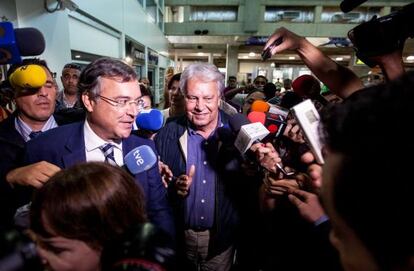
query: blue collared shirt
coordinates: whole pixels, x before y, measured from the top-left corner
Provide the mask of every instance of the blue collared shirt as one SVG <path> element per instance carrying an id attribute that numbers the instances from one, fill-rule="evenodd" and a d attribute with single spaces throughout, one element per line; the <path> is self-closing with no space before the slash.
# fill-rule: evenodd
<path id="1" fill-rule="evenodd" d="M 206 139 L 189 126 L 188 131 L 187 154 L 187 161 L 186 165 L 188 170 L 190 169 L 191 165 L 195 165 L 195 173 L 193 177 L 192 185 L 190 187 L 189 193 L 186 199 L 186 221 L 186 227 L 191 229 L 202 230 L 210 229 L 213 225 L 215 209 L 215 200 L 216 180 L 215 163 L 217 160 L 218 140 L 215 129 L 210 136 Z M 222 124 L 219 115 L 218 127 L 222 126 Z"/>
<path id="2" fill-rule="evenodd" d="M 30 139 L 30 137 L 29 136 L 32 131 L 32 130 L 20 117 L 16 117 L 15 120 L 15 128 L 18 132 L 23 138 L 25 142 L 29 141 Z M 58 125 L 55 120 L 53 116 L 52 114 L 42 128 L 41 131 L 44 132 L 50 129 L 58 127 Z"/>

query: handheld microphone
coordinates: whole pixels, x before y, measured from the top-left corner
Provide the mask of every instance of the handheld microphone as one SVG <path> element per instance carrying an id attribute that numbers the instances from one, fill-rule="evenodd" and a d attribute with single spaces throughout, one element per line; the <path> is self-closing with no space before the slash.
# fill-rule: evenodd
<path id="1" fill-rule="evenodd" d="M 259 122 L 263 124 L 270 133 L 269 135 L 273 138 L 281 136 L 286 128 L 287 124 L 284 117 L 280 115 L 271 113 L 269 112 L 265 113 L 261 112 L 250 112 L 248 116 L 248 118 L 252 123 L 257 122 Z"/>
<path id="2" fill-rule="evenodd" d="M 270 107 L 270 105 L 266 102 L 262 100 L 257 100 L 252 103 L 250 111 L 262 112 L 268 112 Z"/>
<path id="3" fill-rule="evenodd" d="M 136 124 L 138 128 L 138 129 L 152 132 L 156 132 L 162 128 L 164 119 L 161 111 L 156 109 L 150 109 L 148 110 L 142 110 L 138 115 L 136 119 Z"/>
<path id="4" fill-rule="evenodd" d="M 250 123 L 248 119 L 244 115 L 240 114 L 236 114 L 229 119 L 229 123 L 231 128 L 237 135 L 234 145 L 238 149 L 241 154 L 244 154 L 250 148 L 252 144 L 259 142 L 270 133 L 263 124 L 259 122 L 254 123 Z"/>
<path id="5" fill-rule="evenodd" d="M 22 59 L 20 58 L 23 56 L 34 56 L 39 55 L 43 53 L 45 49 L 45 40 L 42 34 L 38 29 L 34 28 L 21 28 L 13 29 L 12 23 L 8 22 L 0 22 L 0 64 L 7 64 L 20 63 Z"/>
<path id="6" fill-rule="evenodd" d="M 31 64 L 29 65 L 21 66 L 14 71 L 9 77 L 9 81 L 11 85 L 14 89 L 37 88 L 41 87 L 46 83 L 47 77 L 46 73 L 43 67 L 37 65 Z"/>
<path id="7" fill-rule="evenodd" d="M 130 151 L 124 158 L 125 165 L 132 174 L 138 174 L 147 170 L 154 166 L 154 165 L 157 161 L 157 158 L 155 154 L 151 148 L 147 145 L 143 145 L 138 147 L 137 147 Z"/>

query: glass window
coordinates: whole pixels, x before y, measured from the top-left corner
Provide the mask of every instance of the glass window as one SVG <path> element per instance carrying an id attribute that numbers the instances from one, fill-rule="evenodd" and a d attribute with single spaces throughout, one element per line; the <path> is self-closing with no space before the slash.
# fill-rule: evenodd
<path id="1" fill-rule="evenodd" d="M 363 7 L 355 9 L 347 13 L 343 13 L 339 8 L 333 7 L 324 7 L 321 16 L 321 21 L 330 23 L 357 24 L 364 22 L 369 20 L 375 15 L 379 16 L 380 12 L 380 7 Z"/>
<path id="2" fill-rule="evenodd" d="M 190 21 L 237 21 L 237 15 L 238 7 L 236 6 L 219 6 L 221 7 L 213 6 L 192 6 L 191 8 Z"/>
<path id="3" fill-rule="evenodd" d="M 291 6 L 293 7 L 285 6 L 266 6 L 264 17 L 264 22 L 276 22 L 280 21 L 289 22 L 302 22 L 300 23 L 309 22 L 313 22 L 314 16 L 314 7 L 307 7 Z"/>
<path id="4" fill-rule="evenodd" d="M 157 6 L 154 0 L 147 0 L 146 3 L 146 9 L 149 19 L 150 22 L 155 23 L 156 23 L 157 17 Z"/>

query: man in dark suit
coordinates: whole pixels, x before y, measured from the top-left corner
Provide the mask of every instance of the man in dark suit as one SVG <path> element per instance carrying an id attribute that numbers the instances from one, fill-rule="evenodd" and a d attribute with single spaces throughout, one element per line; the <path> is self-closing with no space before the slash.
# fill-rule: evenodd
<path id="1" fill-rule="evenodd" d="M 89 161 L 105 161 L 114 165 L 123 166 L 124 162 L 123 157 L 134 148 L 141 145 L 149 145 L 155 152 L 154 143 L 150 140 L 144 139 L 130 134 L 135 118 L 142 106 L 141 93 L 134 70 L 129 66 L 118 60 L 103 58 L 90 63 L 82 72 L 79 82 L 79 88 L 80 96 L 87 113 L 85 121 L 62 126 L 48 133 L 43 134 L 28 144 L 25 155 L 25 163 L 30 164 L 42 161 L 47 161 L 61 168 L 66 168 L 74 164 Z M 146 206 L 149 220 L 171 234 L 174 229 L 171 212 L 166 197 L 166 190 L 162 183 L 157 164 L 150 169 L 135 176 L 136 183 L 142 187 L 146 198 Z"/>
<path id="2" fill-rule="evenodd" d="M 14 99 L 16 106 L 15 112 L 8 118 L 0 123 L 0 148 L 2 151 L 2 156 L 0 160 L 0 205 L 1 227 L 10 227 L 13 223 L 13 216 L 15 209 L 22 204 L 13 192 L 15 192 L 6 180 L 6 176 L 9 171 L 19 166 L 23 156 L 25 144 L 27 142 L 41 133 L 58 126 L 58 120 L 54 118 L 53 114 L 55 106 L 56 89 L 49 69 L 45 61 L 37 59 L 25 59 L 22 63 L 11 66 L 8 72 L 9 75 L 22 66 L 29 65 L 36 65 L 42 67 L 36 72 L 41 72 L 43 68 L 46 77 L 46 81 L 40 88 L 30 89 L 17 85 L 13 88 L 15 95 Z M 54 174 L 60 169 L 54 165 L 45 162 L 33 164 L 30 168 L 25 168 L 25 171 L 36 172 L 36 177 L 28 181 L 33 186 L 37 186 L 41 184 L 45 176 Z M 11 87 L 9 82 L 5 81 L 2 85 Z M 30 70 L 24 71 L 30 73 Z"/>

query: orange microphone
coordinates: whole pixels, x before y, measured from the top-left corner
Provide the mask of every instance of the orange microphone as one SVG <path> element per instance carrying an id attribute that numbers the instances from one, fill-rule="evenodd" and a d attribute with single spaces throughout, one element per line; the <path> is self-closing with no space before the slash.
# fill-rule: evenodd
<path id="1" fill-rule="evenodd" d="M 266 102 L 262 100 L 257 100 L 252 103 L 250 111 L 262 112 L 268 112 L 270 107 L 270 105 Z"/>

